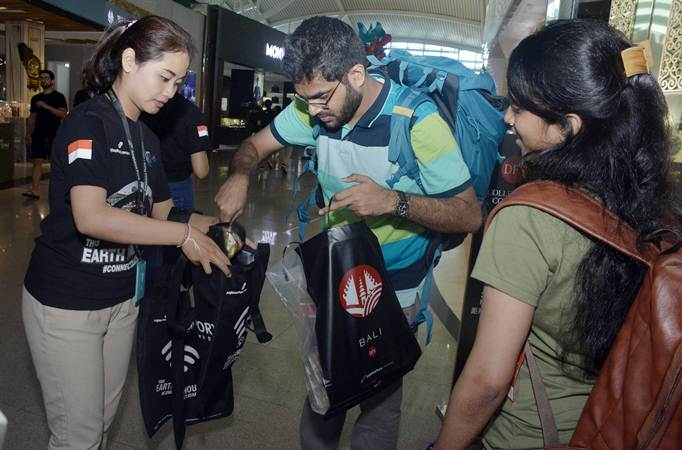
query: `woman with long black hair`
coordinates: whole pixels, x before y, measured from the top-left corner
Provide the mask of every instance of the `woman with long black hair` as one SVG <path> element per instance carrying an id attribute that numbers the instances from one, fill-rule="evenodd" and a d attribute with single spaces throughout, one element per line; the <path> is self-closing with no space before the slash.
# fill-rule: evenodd
<path id="1" fill-rule="evenodd" d="M 126 377 L 138 311 L 136 305 L 143 293 L 144 257 L 138 245 L 173 245 L 180 247 L 189 260 L 211 273 L 211 263 L 228 275 L 227 258 L 205 232 L 217 219 L 193 214 L 187 223 L 166 221 L 173 206 L 160 160 L 158 139 L 138 119 L 141 112 L 155 113 L 174 95 L 186 74 L 193 49 L 190 35 L 172 21 L 156 16 L 147 16 L 135 22 L 115 24 L 105 32 L 88 66 L 89 83 L 97 88 L 99 94 L 73 111 L 62 123 L 54 142 L 49 197 L 50 213 L 41 225 L 42 235 L 37 239 L 25 280 L 22 298 L 23 318 L 30 349 L 42 391 L 50 434 L 48 449 L 95 449 L 106 446 L 106 434 L 114 418 Z"/>
<path id="2" fill-rule="evenodd" d="M 526 362 L 518 363 L 519 355 L 527 338 L 538 363 L 562 442 L 569 442 L 590 391 L 640 286 L 645 267 L 608 246 L 587 237 L 564 222 L 534 208 L 511 205 L 498 213 L 487 230 L 472 276 L 485 283 L 481 315 L 474 347 L 454 388 L 436 449 L 463 449 L 483 432 L 483 445 L 489 449 L 518 449 L 543 448 L 542 432 Z M 679 225 L 682 211 L 669 179 L 671 152 L 666 103 L 659 85 L 649 72 L 645 52 L 639 51 L 634 65 L 623 52 L 634 46 L 620 33 L 603 24 L 578 20 L 553 23 L 523 40 L 511 54 L 507 76 L 511 105 L 504 119 L 512 125 L 525 158 L 528 180 L 549 180 L 586 191 L 636 231 L 642 241 L 660 228 Z"/>

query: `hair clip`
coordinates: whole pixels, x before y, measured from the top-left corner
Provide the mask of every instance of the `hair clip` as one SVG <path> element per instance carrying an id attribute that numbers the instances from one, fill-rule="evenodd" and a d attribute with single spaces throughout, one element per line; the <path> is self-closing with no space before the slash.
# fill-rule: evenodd
<path id="1" fill-rule="evenodd" d="M 131 27 L 131 26 L 137 22 L 137 20 L 133 20 L 129 22 L 126 27 L 126 30 Z"/>
<path id="2" fill-rule="evenodd" d="M 621 52 L 621 56 L 625 71 L 626 77 L 643 74 L 650 74 L 653 63 L 653 59 L 650 41 L 646 40 L 637 44 L 634 46 L 624 50 Z"/>

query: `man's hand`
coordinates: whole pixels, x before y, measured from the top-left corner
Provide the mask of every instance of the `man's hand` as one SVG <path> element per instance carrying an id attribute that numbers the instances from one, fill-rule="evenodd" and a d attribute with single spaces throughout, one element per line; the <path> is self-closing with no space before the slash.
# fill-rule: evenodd
<path id="1" fill-rule="evenodd" d="M 335 194 L 330 205 L 320 210 L 318 214 L 323 215 L 338 209 L 345 208 L 361 218 L 391 214 L 395 211 L 395 207 L 398 200 L 397 194 L 393 191 L 382 187 L 369 177 L 357 174 L 353 174 L 341 180 L 347 183 L 358 183 L 357 185 Z"/>
<path id="2" fill-rule="evenodd" d="M 68 110 L 65 108 L 55 108 L 49 105 L 46 102 L 42 101 L 37 101 L 35 104 L 36 107 L 45 109 L 46 110 L 55 116 L 61 119 L 62 119 L 67 116 Z"/>
<path id="3" fill-rule="evenodd" d="M 232 222 L 242 215 L 245 206 L 249 182 L 249 177 L 247 174 L 235 173 L 229 177 L 221 187 L 214 199 L 219 211 L 220 220 L 223 222 Z"/>
<path id="4" fill-rule="evenodd" d="M 272 154 L 282 148 L 282 144 L 275 138 L 269 126 L 264 128 L 254 135 L 243 141 L 230 164 L 230 175 L 214 198 L 219 211 L 221 222 L 231 222 L 237 219 L 244 211 L 249 182 L 249 175 L 258 165 L 260 161 L 264 161 Z"/>
<path id="5" fill-rule="evenodd" d="M 193 213 L 190 217 L 189 221 L 191 226 L 198 229 L 203 233 L 207 233 L 209 228 L 219 222 L 219 220 L 217 217 L 199 214 Z"/>

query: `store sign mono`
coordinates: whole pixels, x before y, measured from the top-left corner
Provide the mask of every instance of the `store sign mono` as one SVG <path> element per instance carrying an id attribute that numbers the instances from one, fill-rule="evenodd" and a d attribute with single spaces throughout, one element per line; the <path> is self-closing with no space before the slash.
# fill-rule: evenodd
<path id="1" fill-rule="evenodd" d="M 267 43 L 266 44 L 266 56 L 268 56 L 275 59 L 282 60 L 284 56 L 285 51 L 283 47 L 281 47 Z"/>

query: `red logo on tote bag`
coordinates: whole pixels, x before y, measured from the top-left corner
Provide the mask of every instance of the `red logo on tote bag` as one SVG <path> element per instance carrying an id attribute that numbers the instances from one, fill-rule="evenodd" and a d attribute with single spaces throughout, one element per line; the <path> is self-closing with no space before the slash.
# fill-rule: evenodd
<path id="1" fill-rule="evenodd" d="M 351 269 L 343 276 L 339 289 L 340 302 L 343 308 L 354 317 L 361 318 L 368 316 L 374 309 L 378 303 L 381 296 L 383 283 L 377 270 L 370 266 L 366 265 L 360 265 Z"/>

